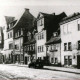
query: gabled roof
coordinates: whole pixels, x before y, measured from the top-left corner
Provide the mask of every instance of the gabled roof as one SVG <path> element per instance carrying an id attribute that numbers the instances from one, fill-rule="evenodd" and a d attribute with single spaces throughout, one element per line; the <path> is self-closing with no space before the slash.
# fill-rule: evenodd
<path id="1" fill-rule="evenodd" d="M 75 13 L 71 15 L 69 15 L 69 16 L 62 19 L 60 23 L 61 24 L 69 22 L 78 18 L 80 18 L 80 13 L 78 12 L 79 13 Z"/>
<path id="2" fill-rule="evenodd" d="M 21 27 L 23 28 L 25 27 L 29 29 L 32 28 L 33 26 L 31 21 L 33 21 L 34 22 L 35 21 L 35 17 L 29 12 L 29 9 L 25 9 L 25 11 L 23 13 L 20 18 L 17 20 L 16 24 L 13 26 L 16 27 L 15 29 L 17 30 L 19 28 Z M 31 17 L 31 18 L 30 17 Z M 33 17 L 33 18 L 32 18 Z M 34 18 L 34 19 L 33 19 Z M 31 23 L 31 24 L 30 24 Z"/>
<path id="3" fill-rule="evenodd" d="M 37 20 L 40 16 L 41 13 L 43 16 L 44 17 L 54 16 L 55 14 L 56 13 L 52 14 L 54 13 L 50 14 L 41 12 L 40 11 L 37 17 Z"/>
<path id="4" fill-rule="evenodd" d="M 9 16 L 5 16 L 5 18 L 7 26 L 12 22 L 14 21 L 15 17 Z"/>
<path id="5" fill-rule="evenodd" d="M 51 39 L 50 40 L 46 42 L 46 45 L 59 43 L 61 42 L 61 40 L 60 36 L 56 37 L 51 37 Z"/>

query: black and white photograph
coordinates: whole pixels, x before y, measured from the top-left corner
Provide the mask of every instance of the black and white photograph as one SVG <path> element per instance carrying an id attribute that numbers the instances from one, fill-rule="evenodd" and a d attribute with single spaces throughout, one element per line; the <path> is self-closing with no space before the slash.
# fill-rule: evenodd
<path id="1" fill-rule="evenodd" d="M 80 0 L 0 0 L 0 80 L 80 80 Z"/>

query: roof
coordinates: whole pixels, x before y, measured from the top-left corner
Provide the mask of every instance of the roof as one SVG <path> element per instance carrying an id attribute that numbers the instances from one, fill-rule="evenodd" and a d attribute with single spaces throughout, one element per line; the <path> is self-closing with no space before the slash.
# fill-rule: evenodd
<path id="1" fill-rule="evenodd" d="M 23 43 L 27 45 L 36 43 L 36 40 L 34 38 L 29 41 L 25 43 Z"/>
<path id="2" fill-rule="evenodd" d="M 51 37 L 51 39 L 50 40 L 46 42 L 46 45 L 59 43 L 61 42 L 61 40 L 60 36 L 56 37 Z"/>
<path id="3" fill-rule="evenodd" d="M 52 16 L 52 18 L 55 14 L 56 13 L 52 14 L 54 13 L 50 14 L 41 12 L 40 11 L 37 17 L 38 20 L 39 17 L 41 13 L 44 17 L 48 18 Z"/>
<path id="4" fill-rule="evenodd" d="M 80 18 L 80 13 L 78 12 L 76 13 L 75 13 L 71 15 L 69 15 L 69 16 L 62 19 L 60 23 L 61 24 L 66 23 L 70 21 L 74 20 L 78 18 Z"/>
<path id="5" fill-rule="evenodd" d="M 14 24 L 15 30 L 16 31 L 20 28 L 27 28 L 28 30 L 32 28 L 33 26 L 34 28 L 34 24 L 33 23 L 31 23 L 35 21 L 35 17 L 29 12 L 29 9 L 25 9 L 25 10 L 18 20 L 17 21 L 15 25 Z M 33 24 L 33 25 L 32 26 L 32 24 Z"/>
<path id="6" fill-rule="evenodd" d="M 5 18 L 7 26 L 13 21 L 14 21 L 15 17 L 9 16 L 5 16 Z"/>

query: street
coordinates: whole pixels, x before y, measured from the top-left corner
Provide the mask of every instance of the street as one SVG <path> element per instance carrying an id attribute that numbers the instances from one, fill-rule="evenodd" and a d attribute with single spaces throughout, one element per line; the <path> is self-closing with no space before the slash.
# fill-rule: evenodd
<path id="1" fill-rule="evenodd" d="M 53 79 L 63 80 L 67 79 L 68 80 L 80 80 L 80 74 L 68 73 L 68 72 L 54 71 L 42 69 L 35 69 L 29 68 L 25 66 L 23 67 L 10 65 L 2 64 L 0 64 L 0 73 L 1 74 L 5 76 L 8 78 L 9 76 L 9 79 L 13 80 L 11 79 L 13 79 L 17 80 L 15 79 L 20 80 L 18 79 L 23 80 L 29 80 L 38 79 L 38 80 L 40 79 L 43 80 L 41 79 L 45 80 L 43 79 L 48 80 L 55 80 Z M 1 75 L 0 76 L 1 79 L 0 80 L 3 80 L 2 79 L 2 76 Z M 3 79 L 4 80 L 5 80 L 7 79 Z"/>

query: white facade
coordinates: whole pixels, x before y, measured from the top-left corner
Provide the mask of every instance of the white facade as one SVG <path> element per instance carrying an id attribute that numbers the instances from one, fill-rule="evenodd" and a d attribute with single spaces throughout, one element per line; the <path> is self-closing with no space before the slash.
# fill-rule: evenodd
<path id="1" fill-rule="evenodd" d="M 58 43 L 54 44 L 48 45 L 47 54 L 49 56 L 49 60 L 51 64 L 56 64 L 61 63 L 61 43 Z"/>
<path id="2" fill-rule="evenodd" d="M 47 36 L 46 30 L 42 30 L 44 29 L 44 19 L 42 14 L 41 13 L 39 17 L 41 17 L 37 22 L 37 27 L 38 33 L 36 34 L 36 38 L 37 50 L 37 60 L 39 58 L 44 59 L 45 56 L 46 58 L 46 45 L 45 47 L 46 39 L 46 34 Z"/>
<path id="3" fill-rule="evenodd" d="M 62 65 L 66 65 L 69 66 L 73 65 L 77 65 L 77 55 L 80 55 L 80 53 L 78 49 L 78 42 L 80 39 L 79 34 L 80 36 L 80 30 L 78 30 L 79 25 L 77 24 L 80 24 L 80 18 L 74 20 L 67 22 L 66 22 L 60 25 L 60 30 L 61 28 L 60 32 L 61 30 L 61 42 L 62 40 L 61 45 L 61 61 Z M 65 47 L 66 45 L 66 49 L 65 51 Z M 67 60 L 67 65 L 66 63 Z M 72 49 L 69 49 L 70 48 Z"/>
<path id="4" fill-rule="evenodd" d="M 2 55 L 5 55 L 6 58 L 9 57 L 9 53 L 10 55 L 13 50 L 13 30 L 11 30 L 7 32 L 7 27 L 6 23 L 3 29 L 4 37 L 4 47 L 2 51 L 0 51 L 4 54 Z M 11 46 L 12 44 L 12 48 Z M 11 45 L 10 46 L 10 44 L 11 44 Z"/>

